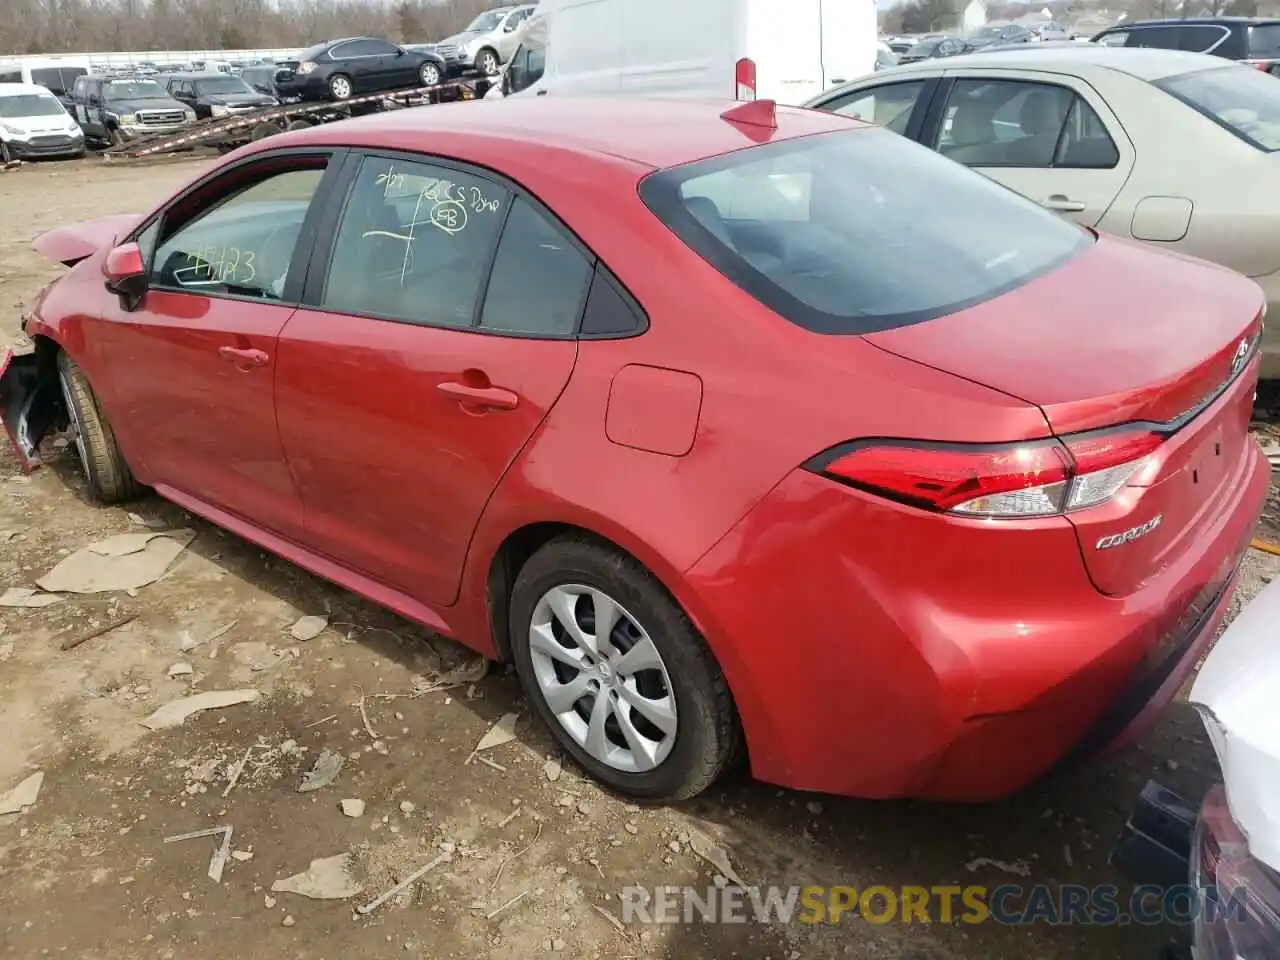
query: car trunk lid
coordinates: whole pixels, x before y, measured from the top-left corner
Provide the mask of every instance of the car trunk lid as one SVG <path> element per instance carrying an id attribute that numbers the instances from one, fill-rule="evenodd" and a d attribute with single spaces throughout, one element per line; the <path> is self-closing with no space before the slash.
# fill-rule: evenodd
<path id="1" fill-rule="evenodd" d="M 1094 434 L 1091 443 L 1143 433 L 1160 433 L 1162 441 L 1121 494 L 1102 504 L 1068 514 L 1079 535 L 1082 554 L 1099 591 L 1119 596 L 1134 591 L 1182 555 L 1221 514 L 1219 509 L 1239 481 L 1251 442 L 1248 433 L 1263 298 L 1257 286 L 1218 267 L 1185 258 L 1156 255 L 1134 244 L 1102 238 L 1095 246 L 1058 269 L 994 301 L 924 323 L 866 335 L 866 339 L 889 352 L 999 390 L 1040 407 L 1055 434 L 1061 437 L 1130 425 L 1124 432 Z"/>

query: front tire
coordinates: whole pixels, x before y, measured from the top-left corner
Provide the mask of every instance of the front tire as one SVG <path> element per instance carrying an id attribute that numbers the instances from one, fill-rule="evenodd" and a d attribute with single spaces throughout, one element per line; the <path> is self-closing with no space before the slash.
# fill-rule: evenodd
<path id="1" fill-rule="evenodd" d="M 344 101 L 350 99 L 353 93 L 353 87 L 351 79 L 347 76 L 342 74 L 336 74 L 328 80 L 328 89 L 332 100 L 337 101 Z"/>
<path id="2" fill-rule="evenodd" d="M 140 488 L 119 448 L 108 420 L 102 411 L 87 378 L 75 362 L 66 353 L 59 353 L 57 363 L 59 381 L 68 416 L 70 436 L 86 475 L 91 497 L 104 504 L 114 504 L 134 498 L 139 494 Z"/>
<path id="3" fill-rule="evenodd" d="M 484 75 L 491 77 L 497 75 L 500 65 L 499 58 L 494 50 L 485 47 L 477 54 L 475 62 L 477 70 Z"/>
<path id="4" fill-rule="evenodd" d="M 652 574 L 633 558 L 586 537 L 557 538 L 536 552 L 522 568 L 513 587 L 510 609 L 511 645 L 517 672 L 534 709 L 562 748 L 593 776 L 619 793 L 648 802 L 674 802 L 695 796 L 710 787 L 733 762 L 740 733 L 728 686 L 712 654 L 684 612 Z"/>
<path id="5" fill-rule="evenodd" d="M 14 158 L 11 149 L 7 143 L 1 140 L 0 141 L 0 164 L 6 165 L 13 162 Z"/>
<path id="6" fill-rule="evenodd" d="M 435 63 L 427 62 L 420 67 L 419 74 L 419 78 L 422 86 L 427 87 L 431 87 L 439 85 L 442 79 L 439 67 Z"/>

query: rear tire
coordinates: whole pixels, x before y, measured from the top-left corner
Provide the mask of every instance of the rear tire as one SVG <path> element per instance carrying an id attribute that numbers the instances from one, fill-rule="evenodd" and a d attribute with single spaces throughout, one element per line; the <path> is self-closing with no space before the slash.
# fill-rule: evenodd
<path id="1" fill-rule="evenodd" d="M 308 129 L 314 125 L 310 122 L 302 119 L 295 119 L 297 120 L 290 121 L 287 127 L 287 131 L 292 131 Z"/>
<path id="2" fill-rule="evenodd" d="M 684 611 L 650 572 L 635 559 L 591 538 L 571 535 L 551 541 L 530 557 L 515 579 L 510 602 L 510 642 L 516 669 L 532 706 L 559 745 L 590 774 L 618 793 L 649 802 L 673 802 L 693 797 L 710 787 L 734 762 L 742 734 L 728 686 L 716 660 Z M 616 652 L 578 660 L 581 666 L 564 665 L 580 651 L 565 628 L 564 596 L 577 597 L 569 604 L 578 632 L 594 635 L 596 614 L 610 608 L 617 613 L 603 646 Z M 601 737 L 592 739 L 592 721 L 599 699 L 607 702 Z M 635 734 L 643 736 L 646 761 L 639 765 Z M 638 652 L 647 643 L 645 657 L 625 663 L 627 650 Z M 580 683 L 586 686 L 582 695 L 567 707 Z M 563 649 L 554 651 L 556 639 Z"/>
<path id="3" fill-rule="evenodd" d="M 250 139 L 255 142 L 277 134 L 281 132 L 281 128 L 275 124 L 267 122 L 263 122 L 254 126 L 250 135 Z"/>
<path id="4" fill-rule="evenodd" d="M 328 80 L 328 89 L 331 99 L 335 101 L 344 101 L 350 99 L 353 93 L 353 87 L 351 79 L 347 76 L 343 74 L 336 74 Z"/>
<path id="5" fill-rule="evenodd" d="M 140 488 L 119 448 L 108 420 L 102 411 L 87 378 L 75 362 L 66 353 L 59 353 L 57 361 L 59 380 L 70 423 L 71 438 L 85 472 L 91 497 L 101 503 L 112 504 L 132 499 L 140 493 Z"/>

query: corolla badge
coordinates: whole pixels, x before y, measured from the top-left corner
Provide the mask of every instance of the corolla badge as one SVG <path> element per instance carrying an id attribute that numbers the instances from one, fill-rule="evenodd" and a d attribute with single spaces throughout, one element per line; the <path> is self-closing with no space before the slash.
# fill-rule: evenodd
<path id="1" fill-rule="evenodd" d="M 1241 340 L 1237 347 L 1231 363 L 1231 373 L 1233 376 L 1239 372 L 1244 365 L 1250 352 L 1250 340 L 1247 338 Z"/>
<path id="2" fill-rule="evenodd" d="M 1145 523 L 1126 530 L 1121 533 L 1100 538 L 1096 544 L 1096 549 L 1100 551 L 1128 544 L 1147 535 L 1159 527 L 1162 521 L 1162 515 L 1157 515 Z"/>

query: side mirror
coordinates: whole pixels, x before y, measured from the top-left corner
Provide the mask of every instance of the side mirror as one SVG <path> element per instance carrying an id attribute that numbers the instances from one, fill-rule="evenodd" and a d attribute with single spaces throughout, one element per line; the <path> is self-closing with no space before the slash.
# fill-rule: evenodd
<path id="1" fill-rule="evenodd" d="M 141 301 L 147 290 L 148 282 L 145 265 L 141 251 L 137 244 L 130 242 L 112 248 L 105 256 L 102 268 L 105 286 L 120 297 L 121 305 L 125 310 L 132 311 Z"/>
<path id="2" fill-rule="evenodd" d="M 405 56 L 405 50 L 401 48 L 397 48 L 396 57 L 401 57 Z"/>
<path id="3" fill-rule="evenodd" d="M 509 23 L 504 26 L 503 31 L 505 33 L 509 33 L 513 32 L 517 28 L 517 24 L 513 23 Z"/>

